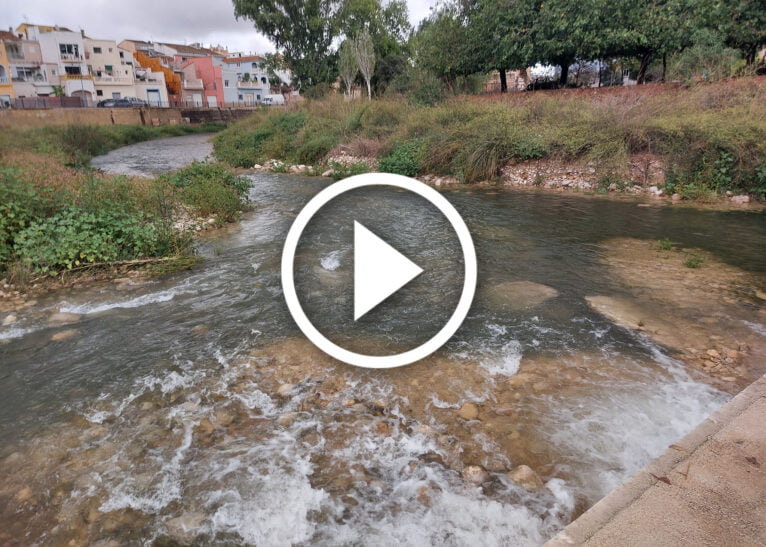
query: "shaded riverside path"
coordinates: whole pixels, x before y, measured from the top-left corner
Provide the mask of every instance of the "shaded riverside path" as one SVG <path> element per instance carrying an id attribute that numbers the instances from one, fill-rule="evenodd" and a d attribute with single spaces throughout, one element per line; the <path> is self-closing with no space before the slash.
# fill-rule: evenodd
<path id="1" fill-rule="evenodd" d="M 642 336 L 618 327 L 587 305 L 586 295 L 632 295 L 602 263 L 609 240 L 617 236 L 654 240 L 667 236 L 685 245 L 706 249 L 719 259 L 754 275 L 766 273 L 766 227 L 763 215 L 638 206 L 635 202 L 588 200 L 569 195 L 523 194 L 468 187 L 444 191 L 473 232 L 480 264 L 480 293 L 463 327 L 443 350 L 426 361 L 394 371 L 361 371 L 331 361 L 306 343 L 291 321 L 282 299 L 279 266 L 282 241 L 295 215 L 328 181 L 259 172 L 251 176 L 254 209 L 237 225 L 206 236 L 198 245 L 204 259 L 195 269 L 158 280 L 103 283 L 50 295 L 20 313 L 18 324 L 0 328 L 0 528 L 3 538 L 46 543 L 173 540 L 181 542 L 291 543 L 396 542 L 407 544 L 541 544 L 729 399 Z M 324 314 L 329 335 L 352 336 L 362 348 L 409 342 L 440 323 L 438 304 L 452 283 L 450 268 L 434 268 L 434 278 L 411 293 L 402 313 L 382 315 L 376 326 L 336 320 L 348 305 L 353 253 L 344 235 L 356 218 L 369 219 L 371 228 L 395 215 L 397 232 L 385 235 L 406 255 L 440 264 L 450 243 L 436 216 L 424 215 L 415 200 L 372 193 L 353 209 L 339 206 L 301 250 L 299 268 L 314 309 Z M 505 475 L 524 465 L 534 468 L 545 486 L 524 488 Z M 419 333 L 401 318 L 424 308 L 433 310 L 433 317 L 418 317 Z M 523 286 L 524 306 L 507 301 L 505 288 Z M 58 342 L 53 336 L 73 330 Z"/>

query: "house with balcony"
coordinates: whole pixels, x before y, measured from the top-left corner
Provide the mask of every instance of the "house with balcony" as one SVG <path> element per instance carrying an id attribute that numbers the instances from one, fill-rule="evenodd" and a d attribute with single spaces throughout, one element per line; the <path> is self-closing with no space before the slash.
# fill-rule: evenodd
<path id="1" fill-rule="evenodd" d="M 162 71 L 155 72 L 150 68 L 143 68 L 137 64 L 131 51 L 120 47 L 112 40 L 101 40 L 84 37 L 86 60 L 95 85 L 97 101 L 110 98 L 118 99 L 128 97 L 136 97 L 145 101 L 152 106 L 168 106 L 169 102 L 165 79 Z"/>
<path id="2" fill-rule="evenodd" d="M 0 31 L 0 108 L 5 108 L 11 105 L 12 101 L 15 96 L 11 79 L 11 68 L 5 46 L 5 38 L 9 35 L 13 40 L 14 34 L 7 31 Z"/>
<path id="3" fill-rule="evenodd" d="M 236 103 L 236 89 L 233 84 L 236 80 L 236 73 L 227 67 L 222 56 L 218 55 L 210 55 L 203 57 L 191 57 L 183 64 L 184 86 L 190 92 L 187 97 L 192 96 L 191 102 L 187 98 L 185 102 L 200 106 L 206 106 L 213 107 Z M 202 100 L 200 105 L 199 94 L 201 90 Z M 201 88 L 199 88 L 199 82 L 203 83 Z"/>
<path id="4" fill-rule="evenodd" d="M 12 85 L 13 95 L 19 98 L 46 96 L 52 95 L 54 91 L 53 85 L 58 85 L 58 78 L 55 78 L 55 66 L 47 66 L 42 60 L 40 45 L 37 41 L 25 39 L 23 34 L 19 35 L 11 31 L 0 31 L 0 40 L 8 61 L 8 77 Z"/>
<path id="5" fill-rule="evenodd" d="M 42 60 L 48 80 L 51 85 L 60 86 L 65 96 L 72 97 L 79 97 L 85 105 L 93 105 L 96 93 L 93 77 L 89 72 L 85 57 L 84 32 L 75 32 L 63 27 L 25 24 L 19 26 L 16 30 L 17 34 L 22 35 L 26 40 L 38 42 Z"/>
<path id="6" fill-rule="evenodd" d="M 263 58 L 256 55 L 251 55 L 247 56 L 240 54 L 223 59 L 224 65 L 228 67 L 230 71 L 234 73 L 236 80 L 232 83 L 236 90 L 236 104 L 253 105 L 260 103 L 270 92 L 270 86 L 267 73 L 263 66 Z"/>

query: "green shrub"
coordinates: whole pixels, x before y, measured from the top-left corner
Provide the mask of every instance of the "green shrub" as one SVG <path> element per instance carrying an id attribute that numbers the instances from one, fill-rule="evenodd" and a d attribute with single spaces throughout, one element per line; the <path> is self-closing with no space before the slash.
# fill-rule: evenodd
<path id="1" fill-rule="evenodd" d="M 296 159 L 298 163 L 305 164 L 314 164 L 318 162 L 328 154 L 334 147 L 338 145 L 338 139 L 331 135 L 317 135 L 312 138 L 300 146 L 296 152 Z"/>
<path id="2" fill-rule="evenodd" d="M 704 261 L 703 257 L 696 254 L 686 254 L 685 262 L 684 263 L 686 267 L 694 269 L 701 267 Z"/>
<path id="3" fill-rule="evenodd" d="M 237 218 L 238 212 L 246 208 L 248 200 L 247 196 L 251 181 L 245 177 L 237 176 L 229 169 L 221 164 L 196 162 L 191 165 L 166 177 L 180 190 L 181 199 L 195 210 L 196 214 L 203 216 L 209 216 L 215 214 L 220 222 L 231 221 Z"/>
<path id="4" fill-rule="evenodd" d="M 113 211 L 88 212 L 75 208 L 67 208 L 51 217 L 35 221 L 17 234 L 14 247 L 17 254 L 22 263 L 39 272 L 49 272 L 65 268 L 70 269 L 79 265 L 130 259 L 141 256 L 154 256 L 158 255 L 154 226 L 139 215 Z"/>
<path id="5" fill-rule="evenodd" d="M 393 173 L 412 177 L 416 175 L 420 172 L 421 160 L 423 149 L 423 143 L 416 141 L 410 141 L 397 146 L 391 153 L 380 160 L 378 169 L 382 172 Z"/>
<path id="6" fill-rule="evenodd" d="M 363 160 L 350 165 L 346 165 L 336 162 L 332 162 L 331 166 L 333 172 L 332 176 L 334 180 L 340 180 L 352 176 L 370 172 L 370 168 Z"/>
<path id="7" fill-rule="evenodd" d="M 673 246 L 672 241 L 667 237 L 665 237 L 660 240 L 659 241 L 659 246 L 661 250 L 668 251 L 672 250 Z"/>

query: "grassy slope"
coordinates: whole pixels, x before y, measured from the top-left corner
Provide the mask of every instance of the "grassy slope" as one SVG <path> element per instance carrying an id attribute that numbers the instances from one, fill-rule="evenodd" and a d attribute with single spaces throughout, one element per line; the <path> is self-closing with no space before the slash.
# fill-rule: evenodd
<path id="1" fill-rule="evenodd" d="M 87 268 L 94 264 L 106 265 L 117 262 L 177 257 L 187 264 L 188 237 L 176 228 L 175 222 L 186 210 L 196 215 L 215 215 L 220 222 L 233 220 L 246 202 L 247 183 L 221 164 L 196 164 L 175 173 L 153 179 L 135 179 L 98 173 L 87 167 L 91 157 L 123 145 L 153 138 L 223 129 L 215 126 L 200 127 L 70 126 L 57 128 L 6 131 L 0 137 L 0 273 L 4 272 L 13 281 L 22 282 L 32 274 L 55 274 L 63 270 Z"/>
<path id="2" fill-rule="evenodd" d="M 225 130 L 214 139 L 217 158 L 232 165 L 246 167 L 274 158 L 294 163 L 322 165 L 332 150 L 342 144 L 351 154 L 379 158 L 382 169 L 405 174 L 451 174 L 468 183 L 496 179 L 505 164 L 540 158 L 594 162 L 603 185 L 626 180 L 628 159 L 633 154 L 653 154 L 665 160 L 667 190 L 689 197 L 700 197 L 728 190 L 751 193 L 761 198 L 766 192 L 766 78 L 747 78 L 683 89 L 672 85 L 525 93 L 485 97 L 467 96 L 455 97 L 432 107 L 414 105 L 401 98 L 348 102 L 336 95 L 320 101 L 307 101 L 291 110 L 263 110 Z"/>

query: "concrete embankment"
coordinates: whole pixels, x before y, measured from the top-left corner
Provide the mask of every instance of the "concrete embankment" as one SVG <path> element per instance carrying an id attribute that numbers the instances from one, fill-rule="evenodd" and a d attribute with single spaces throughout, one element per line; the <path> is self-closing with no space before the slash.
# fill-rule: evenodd
<path id="1" fill-rule="evenodd" d="M 206 108 L 202 109 L 166 108 L 60 108 L 50 109 L 0 110 L 0 127 L 31 128 L 58 125 L 160 125 L 189 123 L 198 124 L 209 122 L 229 122 L 244 118 L 253 112 L 251 108 Z"/>
<path id="2" fill-rule="evenodd" d="M 714 413 L 680 441 L 670 446 L 667 451 L 596 504 L 548 542 L 547 546 L 583 545 L 766 545 L 766 387 L 766 376 L 763 376 Z"/>

